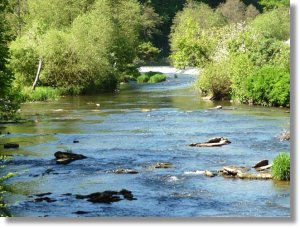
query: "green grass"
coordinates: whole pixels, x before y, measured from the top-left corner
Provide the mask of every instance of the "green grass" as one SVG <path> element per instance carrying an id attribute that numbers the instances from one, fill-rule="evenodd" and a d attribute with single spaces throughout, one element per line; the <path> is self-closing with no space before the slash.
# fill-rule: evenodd
<path id="1" fill-rule="evenodd" d="M 274 160 L 273 162 L 272 173 L 274 179 L 279 180 L 290 180 L 290 154 L 288 153 L 280 153 Z"/>
<path id="2" fill-rule="evenodd" d="M 25 87 L 21 90 L 20 97 L 21 102 L 26 102 L 45 101 L 50 101 L 57 100 L 61 95 L 62 91 L 59 89 L 48 87 L 38 87 L 33 91 L 31 87 Z"/>

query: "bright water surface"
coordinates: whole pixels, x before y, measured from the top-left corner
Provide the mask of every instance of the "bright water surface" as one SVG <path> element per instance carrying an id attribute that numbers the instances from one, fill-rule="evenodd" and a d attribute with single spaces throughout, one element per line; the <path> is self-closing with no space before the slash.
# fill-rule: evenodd
<path id="1" fill-rule="evenodd" d="M 218 170 L 227 165 L 241 165 L 250 167 L 258 161 L 264 159 L 272 160 L 280 151 L 290 151 L 290 143 L 279 141 L 277 137 L 289 124 L 289 114 L 286 109 L 241 105 L 224 102 L 201 101 L 198 94 L 192 89 L 192 83 L 197 79 L 195 75 L 178 74 L 178 79 L 173 74 L 169 74 L 166 83 L 138 85 L 134 82 L 121 86 L 119 92 L 113 94 L 73 97 L 64 97 L 55 102 L 22 104 L 22 115 L 32 121 L 26 123 L 6 125 L 2 130 L 12 133 L 1 138 L 1 143 L 10 142 L 19 142 L 20 148 L 16 150 L 2 150 L 0 154 L 12 154 L 14 158 L 7 162 L 6 172 L 19 172 L 17 176 L 7 181 L 6 185 L 13 192 L 4 195 L 14 216 L 63 216 L 67 217 L 88 216 L 148 216 L 185 217 L 222 216 L 231 217 L 242 216 L 275 217 L 290 216 L 290 184 L 268 180 L 243 180 L 218 177 L 210 178 L 203 175 L 191 175 L 184 172 L 199 170 Z M 95 204 L 75 198 L 74 194 L 87 194 L 107 190 L 120 190 L 124 188 L 130 190 L 138 200 L 132 201 L 125 200 L 110 204 Z M 67 165 L 57 165 L 53 155 L 57 150 L 72 149 L 73 152 L 85 155 L 88 159 L 76 161 Z M 232 144 L 218 148 L 192 148 L 187 145 L 193 142 L 201 142 L 216 136 L 225 136 L 231 140 Z M 49 197 L 58 201 L 50 203 L 33 201 L 32 194 L 52 192 Z M 116 168 L 131 168 L 139 171 L 137 175 L 109 173 Z M 175 167 L 168 169 L 152 169 L 148 167 L 157 162 L 171 162 Z M 234 106 L 237 110 L 207 110 L 217 105 Z M 86 211 L 84 215 L 77 215 L 75 211 Z M 79 140 L 79 144 L 73 144 L 73 139 Z M 74 195 L 63 195 L 70 192 Z"/>

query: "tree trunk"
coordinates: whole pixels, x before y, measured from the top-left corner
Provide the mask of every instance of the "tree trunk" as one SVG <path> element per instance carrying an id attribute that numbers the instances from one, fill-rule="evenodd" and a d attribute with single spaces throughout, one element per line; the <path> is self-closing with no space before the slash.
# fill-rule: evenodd
<path id="1" fill-rule="evenodd" d="M 36 75 L 35 80 L 32 87 L 32 90 L 35 90 L 37 83 L 39 79 L 42 68 L 42 59 L 39 60 L 38 70 Z"/>

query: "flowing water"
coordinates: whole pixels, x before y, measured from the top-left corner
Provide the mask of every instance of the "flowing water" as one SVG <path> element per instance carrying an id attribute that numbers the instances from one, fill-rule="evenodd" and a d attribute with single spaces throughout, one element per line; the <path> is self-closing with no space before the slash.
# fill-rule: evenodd
<path id="1" fill-rule="evenodd" d="M 14 155 L 6 163 L 7 167 L 0 172 L 18 172 L 18 175 L 5 182 L 6 186 L 11 192 L 6 194 L 5 198 L 14 216 L 63 216 L 67 217 L 90 216 L 158 216 L 175 217 L 231 216 L 284 217 L 290 216 L 290 183 L 267 180 L 246 180 L 218 177 L 210 178 L 192 171 L 210 170 L 215 171 L 226 165 L 241 165 L 250 167 L 258 161 L 264 159 L 272 160 L 279 152 L 291 150 L 289 142 L 279 140 L 278 136 L 289 124 L 290 116 L 286 109 L 241 105 L 225 102 L 202 101 L 192 87 L 196 77 L 193 70 L 185 72 L 163 68 L 168 75 L 167 81 L 162 83 L 139 85 L 133 82 L 120 87 L 119 91 L 112 94 L 72 97 L 64 97 L 55 102 L 43 103 L 30 103 L 22 105 L 22 115 L 31 121 L 25 123 L 5 125 L 1 130 L 12 134 L 1 134 L 1 143 L 16 142 L 20 144 L 20 149 L 5 150 L 1 149 L 1 154 Z M 107 190 L 129 189 L 137 200 L 124 200 L 110 204 L 94 204 L 85 200 L 76 199 L 75 194 L 87 194 Z M 187 146 L 193 142 L 202 142 L 214 136 L 226 136 L 233 142 L 229 145 L 216 148 L 196 148 Z M 67 165 L 56 164 L 53 153 L 60 150 L 69 150 L 87 156 L 87 159 L 75 161 Z M 47 192 L 55 202 L 35 202 L 33 195 Z M 118 168 L 128 168 L 137 170 L 139 174 L 117 174 L 110 172 Z M 150 166 L 158 162 L 171 162 L 174 167 L 167 169 L 154 169 Z M 236 107 L 236 110 L 208 110 L 217 105 Z M 80 140 L 75 145 L 72 140 Z M 144 72 L 152 68 L 143 68 Z"/>

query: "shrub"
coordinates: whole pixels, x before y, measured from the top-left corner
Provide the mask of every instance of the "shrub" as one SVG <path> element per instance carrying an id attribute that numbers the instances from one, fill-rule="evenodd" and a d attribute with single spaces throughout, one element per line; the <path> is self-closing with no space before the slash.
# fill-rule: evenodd
<path id="1" fill-rule="evenodd" d="M 290 154 L 288 153 L 280 153 L 274 160 L 273 162 L 272 173 L 274 179 L 279 180 L 290 180 Z"/>
<path id="2" fill-rule="evenodd" d="M 140 76 L 137 78 L 137 83 L 147 83 L 149 81 L 150 77 L 148 75 L 144 74 Z"/>
<path id="3" fill-rule="evenodd" d="M 208 94 L 212 95 L 214 99 L 218 100 L 219 99 L 228 98 L 230 95 L 231 91 L 231 87 L 232 81 L 231 83 L 230 72 L 229 63 L 226 59 L 226 61 L 218 62 L 213 62 L 207 65 L 204 69 L 204 70 L 196 84 L 196 88 L 197 86 L 203 94 L 208 95 Z"/>
<path id="4" fill-rule="evenodd" d="M 246 81 L 247 85 L 247 89 L 249 98 L 253 101 L 253 103 L 272 106 L 290 106 L 290 74 L 283 68 L 272 66 L 265 66 L 257 70 L 251 75 L 249 77 Z"/>
<path id="5" fill-rule="evenodd" d="M 149 81 L 147 82 L 152 83 L 158 83 L 164 81 L 166 81 L 166 75 L 159 73 L 161 74 L 156 74 L 150 77 Z"/>

